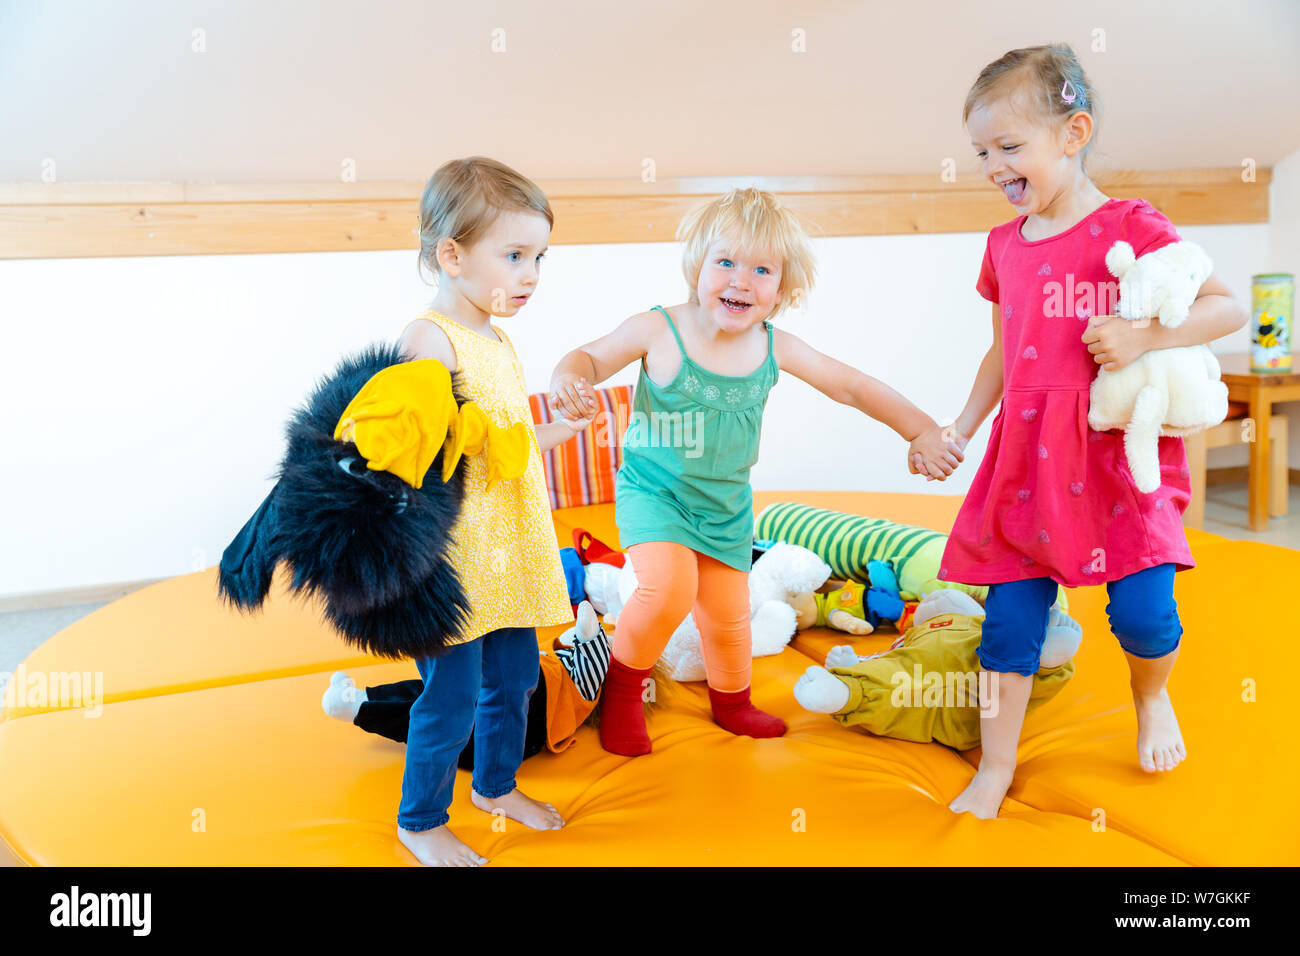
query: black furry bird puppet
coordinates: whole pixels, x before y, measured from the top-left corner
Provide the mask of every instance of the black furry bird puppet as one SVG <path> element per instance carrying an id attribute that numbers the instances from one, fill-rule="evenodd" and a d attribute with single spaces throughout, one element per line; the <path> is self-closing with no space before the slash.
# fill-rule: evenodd
<path id="1" fill-rule="evenodd" d="M 370 654 L 390 658 L 436 657 L 461 632 L 469 610 L 463 587 L 448 559 L 448 543 L 465 497 L 461 457 L 487 451 L 489 484 L 522 475 L 527 464 L 528 436 L 522 424 L 503 430 L 494 425 L 475 403 L 466 401 L 445 366 L 433 359 L 406 361 L 397 345 L 376 345 L 344 360 L 318 387 L 287 424 L 287 445 L 276 485 L 222 555 L 218 586 L 221 597 L 241 610 L 258 610 L 267 596 L 276 566 L 283 560 L 291 571 L 291 592 L 322 598 L 325 617 L 349 643 Z"/>

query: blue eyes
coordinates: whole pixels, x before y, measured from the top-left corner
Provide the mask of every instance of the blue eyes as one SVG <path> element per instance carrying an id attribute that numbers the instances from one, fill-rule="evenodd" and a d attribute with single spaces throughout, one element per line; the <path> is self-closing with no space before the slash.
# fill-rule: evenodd
<path id="1" fill-rule="evenodd" d="M 1007 152 L 1013 152 L 1018 149 L 1020 144 L 1017 145 L 1005 146 L 1001 148 Z M 987 155 L 986 151 L 977 151 L 977 159 L 984 159 Z"/>
<path id="2" fill-rule="evenodd" d="M 508 254 L 508 259 L 512 262 L 518 262 L 518 257 L 522 254 L 517 251 Z M 536 256 L 536 260 L 539 262 L 543 260 L 547 254 L 543 253 Z"/>
<path id="3" fill-rule="evenodd" d="M 731 260 L 723 258 L 716 261 L 725 268 L 731 268 L 734 264 Z M 771 274 L 770 270 L 765 266 L 761 266 L 757 268 L 764 274 Z"/>

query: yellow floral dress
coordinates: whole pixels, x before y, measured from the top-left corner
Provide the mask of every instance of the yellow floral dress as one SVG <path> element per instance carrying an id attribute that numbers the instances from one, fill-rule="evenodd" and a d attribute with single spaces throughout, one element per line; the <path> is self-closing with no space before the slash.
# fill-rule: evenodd
<path id="1" fill-rule="evenodd" d="M 527 425 L 531 449 L 526 470 L 520 478 L 500 481 L 488 492 L 484 452 L 464 458 L 465 496 L 461 514 L 453 530 L 450 558 L 459 575 L 471 608 L 470 619 L 459 643 L 470 641 L 497 629 L 509 627 L 543 627 L 574 622 L 545 487 L 542 462 L 520 364 L 510 339 L 499 328 L 491 326 L 499 341 L 494 342 L 432 309 L 416 318 L 432 322 L 445 332 L 456 354 L 461 389 L 466 398 L 475 402 L 495 425 L 505 430 L 519 421 Z"/>

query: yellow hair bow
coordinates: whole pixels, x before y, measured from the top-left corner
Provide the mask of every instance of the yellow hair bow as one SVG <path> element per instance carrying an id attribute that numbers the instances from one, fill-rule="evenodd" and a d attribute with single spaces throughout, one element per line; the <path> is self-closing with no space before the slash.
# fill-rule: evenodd
<path id="1" fill-rule="evenodd" d="M 490 490 L 498 481 L 516 478 L 525 472 L 530 451 L 527 426 L 519 422 L 503 430 L 491 422 L 481 408 L 471 401 L 458 408 L 452 391 L 450 371 L 438 360 L 426 359 L 400 363 L 381 370 L 369 379 L 345 409 L 333 433 L 336 440 L 354 442 L 370 469 L 388 471 L 418 489 L 421 485 L 439 450 L 444 450 L 441 479 L 448 481 L 463 456 L 487 452 L 487 485 Z"/>

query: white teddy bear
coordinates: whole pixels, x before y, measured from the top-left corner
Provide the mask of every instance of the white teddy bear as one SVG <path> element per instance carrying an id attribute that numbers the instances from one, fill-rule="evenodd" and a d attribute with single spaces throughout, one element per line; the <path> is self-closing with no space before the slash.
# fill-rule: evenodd
<path id="1" fill-rule="evenodd" d="M 776 543 L 753 564 L 749 577 L 753 654 L 755 658 L 780 653 L 795 633 L 796 613 L 790 602 L 795 595 L 816 590 L 830 577 L 831 569 L 810 550 L 786 543 Z M 670 639 L 659 660 L 670 678 L 677 681 L 697 681 L 706 679 L 700 635 L 692 614 L 687 616 Z M 606 609 L 605 623 L 616 624 L 616 616 L 636 589 L 635 573 L 630 554 L 618 578 L 618 592 L 616 600 L 609 593 L 608 581 L 603 579 L 596 585 Z M 592 585 L 589 581 L 588 594 L 590 598 Z"/>
<path id="2" fill-rule="evenodd" d="M 1207 345 L 1150 350 L 1121 370 L 1100 369 L 1091 386 L 1088 425 L 1096 431 L 1123 428 L 1125 450 L 1134 482 L 1142 493 L 1154 492 L 1162 484 L 1158 456 L 1158 437 L 1190 435 L 1223 422 L 1227 414 L 1227 387 L 1221 380 L 1219 363 Z M 1212 263 L 1204 251 L 1191 242 L 1176 242 L 1137 259 L 1129 243 L 1120 240 L 1107 252 L 1106 265 L 1119 281 L 1118 316 L 1130 320 L 1145 320 L 1156 316 L 1164 327 L 1173 328 L 1184 322 L 1200 288 L 1212 271 Z"/>

